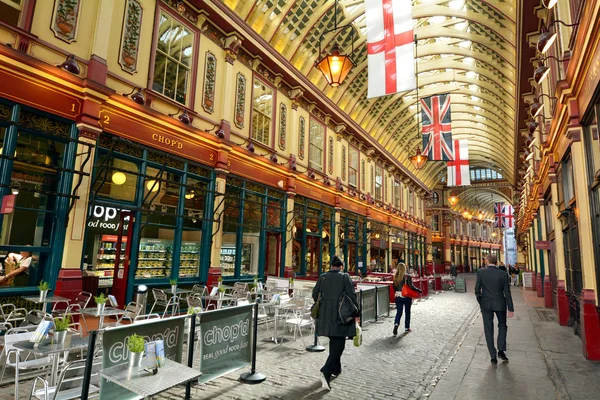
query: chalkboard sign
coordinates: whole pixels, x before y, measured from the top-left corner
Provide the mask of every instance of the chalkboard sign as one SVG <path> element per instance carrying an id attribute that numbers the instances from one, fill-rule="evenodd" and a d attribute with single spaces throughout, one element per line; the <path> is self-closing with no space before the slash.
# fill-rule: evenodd
<path id="1" fill-rule="evenodd" d="M 523 282 L 523 286 L 526 288 L 532 288 L 533 286 L 533 274 L 530 272 L 523 272 L 522 275 Z"/>
<path id="2" fill-rule="evenodd" d="M 464 278 L 460 277 L 456 277 L 455 280 L 455 292 L 457 292 L 466 293 L 467 291 L 466 282 Z"/>

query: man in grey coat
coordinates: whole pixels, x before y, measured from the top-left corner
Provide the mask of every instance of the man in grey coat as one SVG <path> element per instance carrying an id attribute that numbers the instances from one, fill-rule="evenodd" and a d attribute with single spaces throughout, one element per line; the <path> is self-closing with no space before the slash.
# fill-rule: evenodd
<path id="1" fill-rule="evenodd" d="M 507 326 L 506 322 L 507 318 L 512 318 L 514 314 L 514 309 L 510 289 L 510 279 L 508 274 L 496 267 L 497 259 L 496 255 L 489 254 L 486 256 L 487 264 L 487 268 L 478 270 L 475 292 L 478 301 L 480 305 L 483 321 L 486 340 L 490 354 L 492 363 L 497 365 L 497 356 L 504 361 L 508 361 L 506 354 L 506 344 Z M 494 345 L 494 313 L 498 320 L 498 354 Z"/>

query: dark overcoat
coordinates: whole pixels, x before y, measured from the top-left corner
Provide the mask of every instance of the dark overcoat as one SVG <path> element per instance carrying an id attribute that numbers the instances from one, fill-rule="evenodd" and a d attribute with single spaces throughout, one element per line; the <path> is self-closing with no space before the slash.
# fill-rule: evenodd
<path id="1" fill-rule="evenodd" d="M 356 329 L 354 322 L 347 325 L 340 324 L 339 314 L 338 309 L 340 300 L 343 293 L 347 294 L 351 301 L 359 308 L 354 291 L 353 284 L 348 274 L 336 270 L 332 270 L 321 275 L 318 280 L 312 292 L 312 297 L 316 302 L 321 292 L 321 298 L 319 311 L 319 315 L 317 321 L 317 335 L 329 337 L 354 337 Z"/>
<path id="2" fill-rule="evenodd" d="M 514 312 L 514 308 L 510 288 L 510 276 L 505 272 L 493 265 L 491 265 L 486 268 L 479 269 L 477 273 L 477 279 L 475 287 L 475 293 L 480 305 L 482 311 L 509 311 Z"/>

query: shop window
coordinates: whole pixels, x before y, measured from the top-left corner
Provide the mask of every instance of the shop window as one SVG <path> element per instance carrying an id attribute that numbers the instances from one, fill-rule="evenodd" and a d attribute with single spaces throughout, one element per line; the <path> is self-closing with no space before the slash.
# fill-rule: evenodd
<path id="1" fill-rule="evenodd" d="M 323 166 L 324 144 L 325 143 L 324 126 L 319 123 L 311 118 L 310 121 L 309 146 L 309 167 L 316 171 L 323 172 Z"/>
<path id="2" fill-rule="evenodd" d="M 568 207 L 569 202 L 573 199 L 574 195 L 573 176 L 572 165 L 572 161 L 570 155 L 562 162 L 562 182 L 563 200 Z"/>
<path id="3" fill-rule="evenodd" d="M 153 90 L 181 104 L 187 104 L 193 59 L 194 33 L 180 22 L 172 16 L 164 11 L 161 11 L 158 26 L 156 50 L 154 54 L 154 61 Z"/>
<path id="4" fill-rule="evenodd" d="M 96 178 L 92 190 L 96 197 L 133 202 L 135 198 L 137 190 L 137 180 L 139 173 L 139 165 L 108 152 L 104 151 L 98 151 L 98 160 L 96 168 Z"/>
<path id="5" fill-rule="evenodd" d="M 35 286 L 43 279 L 49 279 L 43 275 L 50 259 L 49 255 L 55 248 L 62 247 L 64 238 L 56 235 L 56 229 L 65 217 L 65 211 L 60 209 L 60 204 L 69 193 L 64 193 L 61 189 L 61 182 L 70 178 L 73 160 L 67 157 L 69 146 L 68 142 L 72 128 L 70 124 L 55 120 L 20 109 L 18 115 L 18 123 L 9 122 L 8 118 L 16 110 L 12 107 L 0 103 L 0 120 L 6 117 L 6 121 L 0 121 L 0 197 L 0 202 L 4 201 L 6 196 L 13 196 L 14 204 L 12 212 L 0 214 L 0 260 L 3 276 L 10 274 L 10 278 L 0 280 L 0 288 L 11 286 Z M 45 131 L 37 131 L 42 126 Z M 11 274 L 14 270 L 21 272 Z"/>
<path id="6" fill-rule="evenodd" d="M 274 90 L 259 79 L 255 77 L 253 87 L 253 102 L 252 125 L 252 130 L 251 135 L 252 139 L 269 147 L 269 140 L 271 135 L 271 131 L 273 115 L 273 108 L 274 100 L 273 96 Z"/>
<path id="7" fill-rule="evenodd" d="M 384 187 L 383 189 L 383 170 L 382 166 L 376 164 L 375 169 L 375 198 L 378 200 L 382 200 Z"/>
<path id="8" fill-rule="evenodd" d="M 397 209 L 401 209 L 401 202 L 402 204 L 401 198 L 402 196 L 401 185 L 399 181 L 395 179 L 393 179 L 394 193 L 394 207 Z"/>
<path id="9" fill-rule="evenodd" d="M 348 165 L 349 185 L 354 188 L 358 188 L 359 160 L 359 151 L 353 147 L 349 147 L 349 161 Z"/>
<path id="10" fill-rule="evenodd" d="M 486 225 L 483 225 L 482 228 L 482 234 L 483 240 L 487 240 L 488 238 L 488 230 Z"/>
<path id="11" fill-rule="evenodd" d="M 7 23 L 14 26 L 18 26 L 20 21 L 24 6 L 25 0 L 0 0 L 0 21 Z"/>
<path id="12" fill-rule="evenodd" d="M 432 217 L 431 221 L 432 231 L 439 232 L 439 221 L 440 215 L 438 214 L 433 214 Z"/>
<path id="13" fill-rule="evenodd" d="M 414 215 L 414 204 L 415 200 L 414 197 L 414 193 L 412 189 L 409 189 L 408 197 L 409 209 L 409 215 Z"/>

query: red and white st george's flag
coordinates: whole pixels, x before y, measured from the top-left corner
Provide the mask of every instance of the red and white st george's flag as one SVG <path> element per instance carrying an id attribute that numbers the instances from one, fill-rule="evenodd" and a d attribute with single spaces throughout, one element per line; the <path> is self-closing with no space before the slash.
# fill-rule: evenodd
<path id="1" fill-rule="evenodd" d="M 514 210 L 513 206 L 509 204 L 505 204 L 504 208 L 503 209 L 503 227 L 506 228 L 514 228 Z"/>
<path id="2" fill-rule="evenodd" d="M 365 6 L 367 33 L 368 67 L 368 99 L 416 89 L 414 57 L 414 43 L 411 0 L 365 0 Z"/>
<path id="3" fill-rule="evenodd" d="M 448 161 L 447 166 L 447 186 L 463 186 L 470 185 L 470 175 L 468 149 L 468 140 L 453 140 L 453 161 Z"/>

